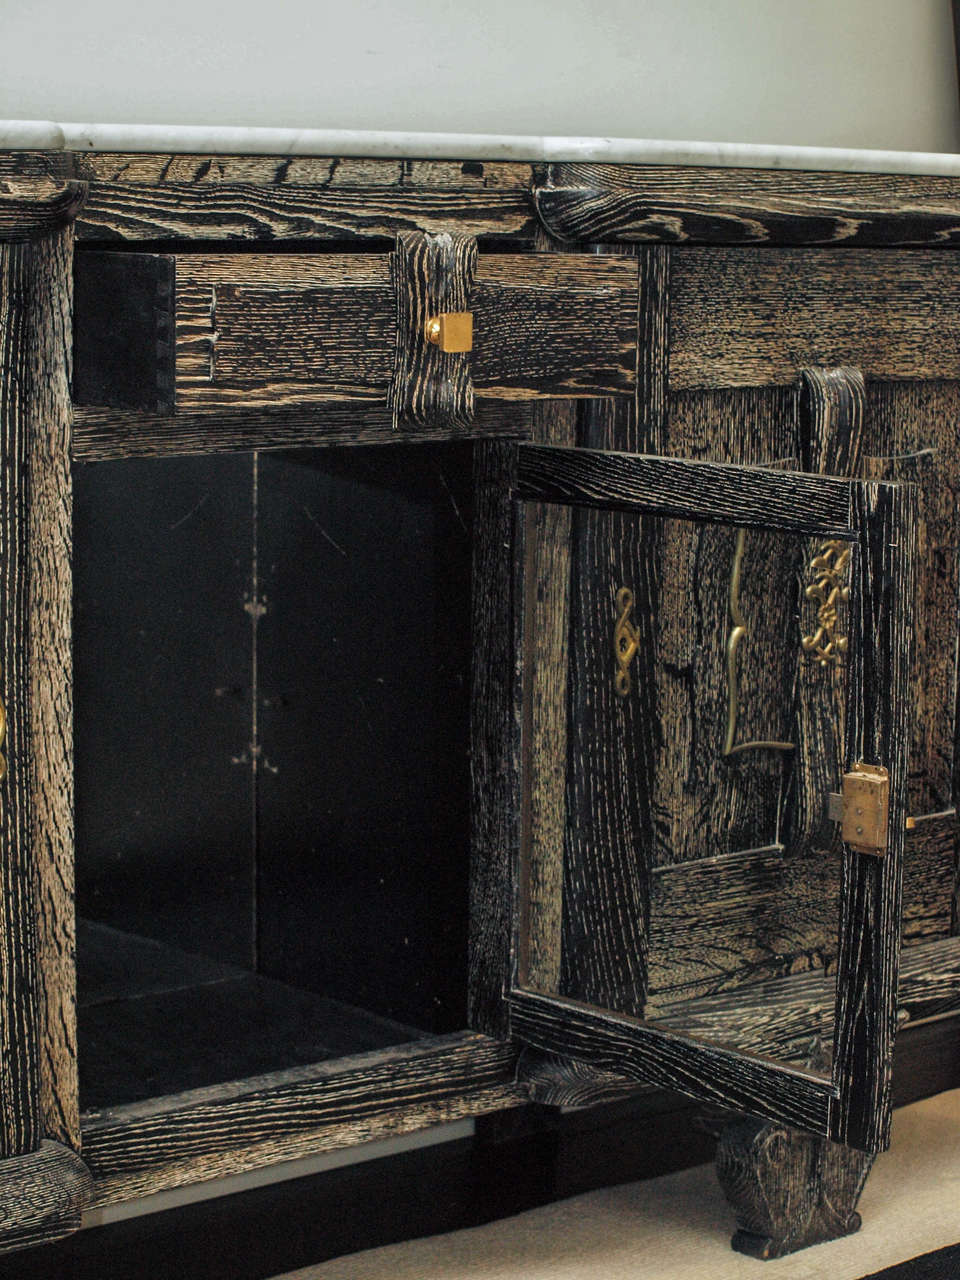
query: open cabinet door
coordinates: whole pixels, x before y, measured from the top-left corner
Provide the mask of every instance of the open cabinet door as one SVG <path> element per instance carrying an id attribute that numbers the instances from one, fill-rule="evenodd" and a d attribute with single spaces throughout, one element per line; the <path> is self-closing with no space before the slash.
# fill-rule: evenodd
<path id="1" fill-rule="evenodd" d="M 525 1046 L 811 1131 L 871 1152 L 889 1141 L 891 1058 L 896 1025 L 915 519 L 912 487 L 737 466 L 548 446 L 496 444 L 479 448 L 477 496 L 481 535 L 475 564 L 474 843 L 472 970 L 473 1026 Z M 661 905 L 652 872 L 680 859 L 673 851 L 699 841 L 698 892 L 669 906 L 677 948 L 708 919 L 747 926 L 755 903 L 724 899 L 725 870 L 747 857 L 724 843 L 738 817 L 732 809 L 679 812 L 650 793 L 651 754 L 685 769 L 692 755 L 662 732 L 637 745 L 657 712 L 658 676 L 673 659 L 662 633 L 670 629 L 687 639 L 719 690 L 698 721 L 705 749 L 741 768 L 730 733 L 786 760 L 792 744 L 756 730 L 770 710 L 784 739 L 799 665 L 811 662 L 834 680 L 844 745 L 843 795 L 822 796 L 827 851 L 787 854 L 778 840 L 785 816 L 779 775 L 753 775 L 747 789 L 774 826 L 763 848 L 747 851 L 756 864 L 777 862 L 781 881 L 808 886 L 784 902 L 782 914 L 830 910 L 836 923 L 829 953 L 811 959 L 808 973 L 747 976 L 710 998 L 676 1006 L 650 997 L 648 942 Z M 573 518 L 615 519 L 619 550 L 613 566 L 598 555 L 577 590 L 580 612 L 558 608 L 569 582 L 560 549 L 569 537 Z M 779 650 L 756 650 L 763 672 L 744 671 L 726 612 L 704 606 L 721 582 L 735 622 L 743 581 L 744 606 L 775 615 Z M 684 537 L 690 550 L 686 593 L 658 581 L 657 557 Z M 737 684 L 768 690 L 737 728 Z M 571 682 L 565 667 L 575 650 L 584 670 Z M 702 681 L 689 679 L 688 697 L 704 699 Z M 694 786 L 681 776 L 676 795 Z M 609 528 L 596 547 L 612 546 Z M 751 572 L 742 566 L 748 538 Z M 797 1052 L 817 1036 L 814 1052 Z"/>

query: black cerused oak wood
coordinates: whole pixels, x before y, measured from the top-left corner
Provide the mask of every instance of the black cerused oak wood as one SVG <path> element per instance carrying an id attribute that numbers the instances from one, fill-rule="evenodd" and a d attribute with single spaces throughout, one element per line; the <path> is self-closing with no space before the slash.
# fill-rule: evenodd
<path id="1" fill-rule="evenodd" d="M 88 1114 L 83 1123 L 84 1159 L 96 1178 L 89 1203 L 106 1204 L 185 1184 L 407 1132 L 433 1124 L 519 1105 L 526 1097 L 515 1081 L 515 1051 L 505 1042 L 463 1032 L 280 1072 Z"/>
<path id="2" fill-rule="evenodd" d="M 65 223 L 76 207 L 70 202 L 49 212 L 42 238 L 14 243 L 0 239 L 0 503 L 0 616 L 3 622 L 0 650 L 0 692 L 6 713 L 6 739 L 2 749 L 8 765 L 0 799 L 0 910 L 2 914 L 0 1117 L 0 1153 L 9 1156 L 31 1153 L 46 1134 L 68 1145 L 77 1141 L 75 1022 L 72 1005 L 72 813 L 69 763 L 71 728 L 69 626 L 69 483 L 64 484 L 70 348 L 69 280 L 72 237 Z M 31 186 L 24 185 L 17 194 L 32 218 Z"/>
<path id="3" fill-rule="evenodd" d="M 79 187 L 20 181 L 3 184 L 0 236 L 0 560 L 0 693 L 5 713 L 4 774 L 0 799 L 0 1142 L 0 1188 L 4 1225 L 3 1248 L 19 1248 L 75 1230 L 90 1177 L 71 1145 L 78 1145 L 75 1024 L 72 995 L 72 854 L 70 754 L 70 653 L 63 643 L 69 628 L 69 484 L 62 487 L 69 406 L 71 228 L 68 224 L 78 205 Z"/>
<path id="4" fill-rule="evenodd" d="M 565 449 L 530 444 L 519 447 L 516 496 L 525 501 L 541 501 L 690 518 L 736 525 L 767 527 L 825 537 L 849 537 L 852 531 L 851 484 L 831 477 L 794 476 L 765 469 L 582 449 Z"/>
<path id="5" fill-rule="evenodd" d="M 463 426 L 473 421 L 475 411 L 470 351 L 445 351 L 427 336 L 427 325 L 445 314 L 470 312 L 472 287 L 477 268 L 477 245 L 474 237 L 464 235 L 407 233 L 398 236 L 391 266 L 396 303 L 396 365 L 387 396 L 398 427 L 408 422 L 424 426 Z"/>
<path id="6" fill-rule="evenodd" d="M 738 1226 L 731 1243 L 736 1251 L 766 1260 L 781 1257 L 809 1246 L 856 1232 L 862 1224 L 856 1206 L 876 1157 L 776 1123 L 747 1118 L 724 1129 L 716 1154 L 717 1177 L 727 1199 L 736 1212 Z"/>
<path id="7" fill-rule="evenodd" d="M 913 635 L 914 566 L 916 547 L 916 499 L 913 487 L 866 483 L 851 490 L 859 534 L 853 559 L 849 616 L 851 642 L 846 717 L 845 770 L 853 769 L 858 761 L 880 764 L 888 770 L 890 795 L 888 846 L 882 858 L 864 856 L 844 844 L 837 993 L 837 1016 L 833 1068 L 840 1096 L 831 1116 L 830 1138 L 866 1150 L 885 1149 L 889 1142 L 892 1053 L 896 1029 L 897 977 L 900 953 L 903 851 L 907 816 L 906 793 L 911 711 L 908 698 Z"/>
<path id="8" fill-rule="evenodd" d="M 780 844 L 759 849 L 695 859 L 652 869 L 650 895 L 651 962 L 647 1008 L 648 1017 L 662 1017 L 668 1009 L 679 1013 L 684 1001 L 727 994 L 730 1013 L 739 1006 L 745 1017 L 754 997 L 743 986 L 777 978 L 799 979 L 805 973 L 800 956 L 807 955 L 810 974 L 833 989 L 841 867 L 838 850 L 820 849 L 810 856 L 790 856 Z M 906 832 L 903 883 L 903 940 L 912 956 L 913 945 L 951 938 L 950 902 L 952 898 L 958 825 L 954 810 L 917 818 L 915 827 Z"/>
<path id="9" fill-rule="evenodd" d="M 960 332 L 950 301 L 960 282 L 960 255 L 913 250 L 838 250 L 793 248 L 774 253 L 755 247 L 678 247 L 671 250 L 669 383 L 672 391 L 711 387 L 793 385 L 803 367 L 856 366 L 868 380 L 955 379 L 960 371 Z"/>
<path id="10" fill-rule="evenodd" d="M 0 177 L 0 240 L 8 244 L 52 235 L 75 217 L 85 198 L 86 184 L 73 180 L 58 180 L 53 177 Z"/>
<path id="11" fill-rule="evenodd" d="M 855 606 L 851 609 L 849 695 L 845 768 L 862 759 L 884 762 L 899 799 L 887 857 L 869 859 L 846 850 L 841 910 L 836 1040 L 833 1080 L 804 1080 L 799 1105 L 813 1106 L 818 1118 L 800 1123 L 825 1135 L 841 1123 L 846 1141 L 871 1151 L 886 1145 L 889 1120 L 889 1075 L 896 1014 L 896 978 L 899 949 L 900 868 L 905 820 L 907 681 L 909 675 L 914 526 L 913 490 L 741 467 L 531 445 L 518 447 L 516 495 L 525 500 L 535 499 L 787 529 L 821 539 L 846 521 L 856 560 Z M 658 1052 L 666 1053 L 657 1029 L 571 1001 L 517 990 L 510 995 L 512 1031 L 539 1049 L 562 1053 L 562 1038 L 579 1030 L 584 1039 L 570 1052 L 615 1068 L 614 1038 L 619 1031 L 628 1073 L 649 1072 Z M 776 1071 L 731 1051 L 720 1067 L 710 1048 L 687 1041 L 679 1052 L 679 1073 L 688 1070 L 695 1093 L 714 1088 L 716 1071 L 747 1074 L 738 1087 L 758 1090 L 752 1110 L 773 1116 Z M 876 688 L 889 694 L 873 706 Z M 762 517 L 755 501 L 760 491 L 764 496 Z"/>
<path id="12" fill-rule="evenodd" d="M 825 824 L 825 796 L 839 791 L 843 764 L 843 730 L 846 707 L 846 671 L 839 663 L 825 666 L 809 661 L 797 661 L 793 693 L 793 723 L 790 737 L 795 744 L 784 782 L 786 794 L 780 806 L 783 817 L 783 842 L 791 853 L 801 855 L 809 850 Z M 808 368 L 801 373 L 799 422 L 801 462 L 803 472 L 849 476 L 859 474 L 865 403 L 864 375 L 856 368 Z M 803 566 L 809 565 L 821 547 L 812 541 L 803 548 Z M 827 847 L 837 847 L 838 836 L 834 833 Z M 812 626 L 804 632 L 813 634 L 816 628 Z"/>
<path id="13" fill-rule="evenodd" d="M 323 1263 L 326 1259 L 415 1237 L 468 1227 L 603 1186 L 654 1176 L 708 1161 L 714 1155 L 716 1122 L 707 1120 L 698 1104 L 665 1090 L 635 1091 L 632 1097 L 583 1110 L 527 1109 L 480 1119 L 479 1135 L 182 1207 L 85 1230 L 65 1240 L 0 1259 L 1 1280 L 47 1280 L 54 1275 L 74 1280 L 141 1280 L 147 1258 L 153 1274 L 188 1280 L 253 1280 Z M 898 1106 L 960 1083 L 960 1045 L 955 1017 L 908 1030 L 898 1038 L 895 1066 L 895 1095 Z"/>
<path id="14" fill-rule="evenodd" d="M 449 427 L 469 423 L 466 374 L 479 399 L 522 400 L 561 396 L 633 395 L 635 385 L 638 293 L 636 261 L 632 257 L 555 254 L 481 255 L 475 267 L 463 258 L 470 236 L 449 241 L 456 268 L 443 266 L 445 237 L 407 236 L 395 254 L 182 254 L 175 257 L 175 288 L 166 295 L 175 338 L 176 412 L 285 407 L 340 399 L 381 406 L 390 394 L 398 422 Z M 75 400 L 95 406 L 112 370 L 131 362 L 146 369 L 157 359 L 157 333 L 149 321 L 157 304 L 156 277 L 165 278 L 171 264 L 150 273 L 135 254 L 94 254 L 81 270 L 84 280 L 106 260 L 112 273 L 129 276 L 123 287 L 141 295 L 129 305 L 148 318 L 136 331 L 112 329 L 99 321 L 96 337 L 78 338 Z M 462 355 L 444 353 L 426 341 L 422 327 L 428 311 L 455 309 L 473 312 L 473 351 Z M 139 394 L 127 372 L 106 391 L 117 401 Z M 440 399 L 430 407 L 424 397 L 431 386 Z M 447 277 L 457 286 L 447 295 L 440 282 Z"/>
<path id="15" fill-rule="evenodd" d="M 76 1231 L 80 1227 L 81 1215 L 92 1186 L 91 1176 L 80 1157 L 71 1149 L 49 1140 L 42 1140 L 33 1152 L 0 1160 L 0 1211 L 3 1223 L 3 1235 L 0 1241 L 0 1254 L 40 1245 Z"/>
<path id="16" fill-rule="evenodd" d="M 29 451 L 29 320 L 31 309 L 31 246 L 0 243 L 0 528 L 0 616 L 4 621 L 0 643 L 0 687 L 6 725 L 2 751 L 7 767 L 2 784 L 0 835 L 0 947 L 2 951 L 0 990 L 2 1049 L 0 1056 L 0 1158 L 34 1152 L 43 1134 L 39 1110 L 39 1050 L 36 904 L 30 856 L 32 829 L 30 770 L 28 535 L 29 522 L 28 463 Z"/>
<path id="17" fill-rule="evenodd" d="M 366 446 L 398 442 L 392 412 L 385 406 L 329 401 L 285 409 L 233 409 L 228 413 L 193 412 L 170 415 L 145 414 L 129 410 L 75 408 L 71 455 L 77 461 L 101 462 L 127 459 L 297 449 L 325 446 Z M 473 423 L 467 427 L 404 427 L 403 442 L 414 443 L 494 437 L 521 438 L 529 435 L 532 404 L 489 401 L 480 405 Z"/>
<path id="18" fill-rule="evenodd" d="M 319 240 L 391 242 L 397 234 L 408 231 L 453 232 L 529 245 L 536 234 L 537 222 L 529 190 L 535 167 L 525 163 L 421 160 L 378 160 L 333 157 L 209 156 L 88 153 L 71 157 L 77 174 L 92 188 L 79 235 L 92 241 L 220 240 L 224 241 L 315 242 Z"/>
<path id="19" fill-rule="evenodd" d="M 562 241 L 624 241 L 727 244 L 754 243 L 783 246 L 817 244 L 841 246 L 952 245 L 960 241 L 960 184 L 955 178 L 721 168 L 563 163 L 551 166 L 548 181 L 534 186 L 537 213 L 548 230 Z"/>

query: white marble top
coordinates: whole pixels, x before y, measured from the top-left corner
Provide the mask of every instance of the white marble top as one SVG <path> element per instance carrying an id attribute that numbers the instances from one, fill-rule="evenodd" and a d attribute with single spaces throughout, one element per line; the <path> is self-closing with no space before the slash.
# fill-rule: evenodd
<path id="1" fill-rule="evenodd" d="M 46 150 L 215 154 L 253 154 L 538 161 L 587 161 L 612 163 L 717 166 L 796 170 L 890 173 L 960 176 L 960 154 L 708 142 L 669 141 L 603 137 L 580 137 L 303 129 L 109 124 L 0 120 L 0 150 Z"/>

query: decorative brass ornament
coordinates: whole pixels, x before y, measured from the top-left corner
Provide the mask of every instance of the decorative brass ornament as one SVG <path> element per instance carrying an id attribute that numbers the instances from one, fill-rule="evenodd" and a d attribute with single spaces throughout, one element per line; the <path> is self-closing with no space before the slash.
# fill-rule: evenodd
<path id="1" fill-rule="evenodd" d="M 740 585 L 745 547 L 746 530 L 742 528 L 737 532 L 729 592 L 729 612 L 732 625 L 728 635 L 726 648 L 727 666 L 728 710 L 726 734 L 722 754 L 725 757 L 756 749 L 791 751 L 795 749 L 794 743 L 771 740 L 755 740 L 739 743 L 735 743 L 739 710 L 739 685 L 737 665 L 737 651 L 740 643 L 749 633 L 740 605 Z"/>
<path id="2" fill-rule="evenodd" d="M 473 312 L 447 312 L 427 319 L 425 326 L 425 335 L 429 343 L 439 346 L 442 351 L 449 353 L 458 353 L 471 352 L 473 345 Z"/>
<path id="3" fill-rule="evenodd" d="M 632 683 L 629 668 L 639 649 L 640 638 L 638 630 L 630 618 L 634 603 L 634 593 L 627 587 L 621 587 L 616 593 L 616 607 L 618 611 L 615 625 L 613 646 L 617 669 L 614 682 L 616 694 L 625 699 L 631 691 Z"/>
<path id="4" fill-rule="evenodd" d="M 802 637 L 801 644 L 804 651 L 823 668 L 839 664 L 841 656 L 848 651 L 848 637 L 839 634 L 839 605 L 849 600 L 850 588 L 843 585 L 843 577 L 851 557 L 851 548 L 842 541 L 832 540 L 823 544 L 810 562 L 809 571 L 814 580 L 805 589 L 805 596 L 817 605 L 816 621 L 817 627 L 812 634 Z"/>

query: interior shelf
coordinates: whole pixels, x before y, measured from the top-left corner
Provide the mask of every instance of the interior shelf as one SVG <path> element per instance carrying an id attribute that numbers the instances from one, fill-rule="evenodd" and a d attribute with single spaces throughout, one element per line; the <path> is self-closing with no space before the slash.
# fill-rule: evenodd
<path id="1" fill-rule="evenodd" d="M 87 1112 L 414 1041 L 425 1036 L 421 1030 L 242 969 L 88 920 L 78 920 L 78 1020 L 81 1110 Z"/>

